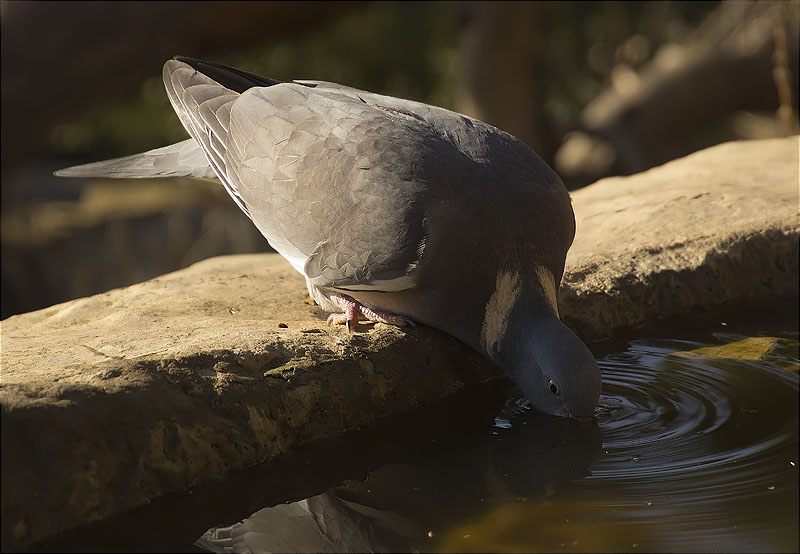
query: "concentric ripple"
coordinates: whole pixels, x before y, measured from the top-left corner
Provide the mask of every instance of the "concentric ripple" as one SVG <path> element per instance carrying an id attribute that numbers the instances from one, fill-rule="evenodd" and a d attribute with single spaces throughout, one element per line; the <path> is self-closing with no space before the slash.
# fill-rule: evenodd
<path id="1" fill-rule="evenodd" d="M 593 512 L 593 519 L 613 526 L 618 537 L 630 535 L 615 546 L 651 550 L 736 551 L 761 550 L 797 550 L 798 480 L 798 373 L 787 368 L 796 367 L 797 359 L 780 354 L 781 346 L 796 350 L 796 342 L 776 340 L 770 354 L 751 359 L 729 359 L 723 349 L 716 351 L 701 344 L 682 341 L 649 340 L 632 342 L 627 352 L 608 356 L 600 362 L 605 384 L 596 415 L 603 437 L 603 452 L 591 467 L 591 475 L 577 484 L 586 510 Z M 734 342 L 745 337 L 722 336 L 725 341 Z"/>

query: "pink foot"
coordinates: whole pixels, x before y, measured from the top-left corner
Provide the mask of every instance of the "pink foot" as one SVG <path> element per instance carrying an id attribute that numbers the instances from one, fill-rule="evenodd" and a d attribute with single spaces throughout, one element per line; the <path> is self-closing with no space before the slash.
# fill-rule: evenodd
<path id="1" fill-rule="evenodd" d="M 330 314 L 326 321 L 328 325 L 336 325 L 345 324 L 349 333 L 353 331 L 361 318 L 374 322 L 377 322 L 400 326 L 408 326 L 415 327 L 414 322 L 410 319 L 396 314 L 372 309 L 361 304 L 353 298 L 342 294 L 339 298 L 339 303 L 345 312 L 341 313 Z"/>

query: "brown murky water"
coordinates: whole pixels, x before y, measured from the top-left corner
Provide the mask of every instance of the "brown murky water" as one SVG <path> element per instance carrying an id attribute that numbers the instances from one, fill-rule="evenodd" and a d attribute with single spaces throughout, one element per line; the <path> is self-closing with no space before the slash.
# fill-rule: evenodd
<path id="1" fill-rule="evenodd" d="M 767 326 L 694 322 L 689 326 L 638 330 L 638 336 L 684 336 L 683 341 L 652 338 L 593 344 L 603 372 L 603 393 L 592 425 L 538 415 L 504 383 L 496 383 L 431 408 L 398 417 L 337 441 L 308 447 L 288 457 L 232 477 L 230 481 L 161 500 L 98 525 L 70 533 L 35 548 L 45 550 L 100 551 L 149 551 L 288 552 L 321 551 L 556 552 L 561 551 L 726 552 L 798 551 L 798 336 L 795 316 L 779 321 L 767 312 Z"/>

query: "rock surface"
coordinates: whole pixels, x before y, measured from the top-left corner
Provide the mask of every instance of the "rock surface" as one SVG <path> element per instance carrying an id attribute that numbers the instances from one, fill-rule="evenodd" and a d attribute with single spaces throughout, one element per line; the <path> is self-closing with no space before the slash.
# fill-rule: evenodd
<path id="1" fill-rule="evenodd" d="M 577 227 L 576 238 L 569 252 L 559 302 L 562 318 L 584 338 L 599 338 L 618 328 L 640 323 L 652 317 L 682 314 L 697 308 L 710 308 L 727 301 L 774 296 L 798 296 L 798 238 L 800 234 L 800 141 L 797 135 L 789 138 L 724 143 L 633 176 L 606 178 L 572 194 Z"/>
<path id="2" fill-rule="evenodd" d="M 382 325 L 363 326 L 357 335 L 325 326 L 325 315 L 307 299 L 303 279 L 276 253 L 213 258 L 150 281 L 3 320 L 0 401 L 2 408 L 2 549 L 16 549 L 69 528 L 108 517 L 168 491 L 223 477 L 227 472 L 256 464 L 298 445 L 358 428 L 386 415 L 428 403 L 501 374 L 499 369 L 454 339 L 430 327 L 407 331 Z M 634 176 L 604 180 L 573 194 L 578 230 L 559 297 L 562 319 L 588 339 L 662 315 L 677 315 L 730 300 L 798 295 L 798 136 L 776 140 L 726 143 Z"/>

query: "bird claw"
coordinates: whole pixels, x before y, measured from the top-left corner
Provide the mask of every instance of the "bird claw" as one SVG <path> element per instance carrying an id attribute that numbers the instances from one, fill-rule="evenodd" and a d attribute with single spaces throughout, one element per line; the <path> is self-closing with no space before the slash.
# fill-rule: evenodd
<path id="1" fill-rule="evenodd" d="M 416 330 L 416 323 L 412 320 L 406 317 L 393 314 L 386 314 L 391 317 L 367 317 L 368 320 L 374 323 L 381 323 L 394 326 L 401 327 L 409 327 Z"/>
<path id="2" fill-rule="evenodd" d="M 357 319 L 352 319 L 348 317 L 348 313 L 333 313 L 329 315 L 326 322 L 329 327 L 335 325 L 345 325 L 348 333 L 353 333 L 357 325 Z"/>
<path id="3" fill-rule="evenodd" d="M 412 319 L 401 316 L 397 316 L 403 320 L 403 322 L 402 326 L 407 326 L 415 330 L 417 329 L 417 325 L 416 324 Z"/>
<path id="4" fill-rule="evenodd" d="M 414 321 L 404 316 L 387 312 L 373 310 L 365 306 L 361 306 L 361 312 L 366 319 L 373 322 L 403 327 L 407 326 L 416 329 L 416 325 Z"/>
<path id="5" fill-rule="evenodd" d="M 335 325 L 339 325 L 344 324 L 347 320 L 345 313 L 331 313 L 327 318 L 326 322 L 329 327 Z"/>

